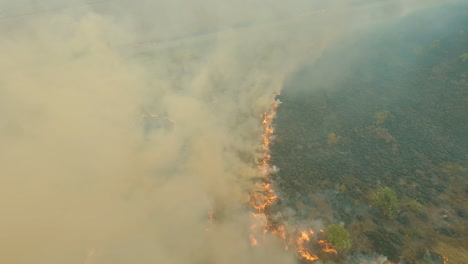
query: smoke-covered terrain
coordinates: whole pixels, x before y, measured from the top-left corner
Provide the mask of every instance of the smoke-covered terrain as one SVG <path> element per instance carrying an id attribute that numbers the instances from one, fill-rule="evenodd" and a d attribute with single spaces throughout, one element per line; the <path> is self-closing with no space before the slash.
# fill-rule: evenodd
<path id="1" fill-rule="evenodd" d="M 466 12 L 462 1 L 305 1 L 253 0 L 231 1 L 199 0 L 93 0 L 2 0 L 0 7 L 0 263 L 20 264 L 195 263 L 296 263 L 302 260 L 294 243 L 286 250 L 284 241 L 274 233 L 251 227 L 274 223 L 303 228 L 326 228 L 328 224 L 341 222 L 348 231 L 356 208 L 362 208 L 362 216 L 378 209 L 348 205 L 353 198 L 337 196 L 333 188 L 346 175 L 355 180 L 355 171 L 364 166 L 357 161 L 355 167 L 331 156 L 350 157 L 362 149 L 343 149 L 353 138 L 346 134 L 352 122 L 362 133 L 375 134 L 391 146 L 381 145 L 382 152 L 405 149 L 398 133 L 406 135 L 400 126 L 395 132 L 385 126 L 392 120 L 405 120 L 407 126 L 419 119 L 417 110 L 410 111 L 402 105 L 421 104 L 432 111 L 423 116 L 444 119 L 451 130 L 450 138 L 427 118 L 416 128 L 437 135 L 437 144 L 448 146 L 438 162 L 426 161 L 442 170 L 437 181 L 444 182 L 443 173 L 456 178 L 462 173 L 466 185 L 466 127 L 458 126 L 466 116 L 466 103 L 460 108 L 449 99 L 466 100 L 466 43 Z M 265 132 L 262 117 L 270 108 L 278 92 L 284 93 L 275 124 L 277 134 L 271 160 L 281 169 L 272 179 L 279 201 L 260 215 L 252 213 L 251 200 L 260 183 L 269 180 L 259 169 L 259 162 L 271 153 L 262 148 Z M 430 101 L 416 100 L 420 90 L 391 89 L 401 80 L 396 70 L 427 75 L 420 66 L 437 62 L 446 57 L 447 61 L 431 73 L 440 83 L 455 82 L 465 90 L 452 90 L 443 110 L 436 111 L 442 92 L 431 94 Z M 389 237 L 372 229 L 367 242 L 328 258 L 330 262 L 382 263 L 402 252 L 385 250 Z M 435 61 L 411 64 L 415 58 L 380 47 L 387 41 L 407 52 L 408 33 L 406 19 L 423 14 L 414 29 L 422 34 L 413 36 L 409 51 Z M 384 167 L 375 164 L 371 165 L 381 169 L 361 192 L 383 185 L 388 165 L 398 174 L 400 164 L 390 160 Z M 307 205 L 304 192 L 339 205 L 335 211 L 313 210 Z M 357 79 L 367 84 L 383 83 L 377 90 L 359 90 Z M 319 120 L 320 115 L 300 109 L 305 105 L 330 114 Z M 439 208 L 438 198 L 422 200 L 416 191 L 413 198 Z M 309 144 L 289 145 L 285 143 L 316 136 Z M 294 168 L 305 168 L 312 173 L 300 178 Z M 441 233 L 452 232 L 452 226 L 437 225 Z M 375 140 L 365 135 L 360 140 L 371 146 Z M 439 16 L 446 17 L 457 10 L 454 20 L 439 20 Z M 323 173 L 321 163 L 338 170 Z M 443 35 L 449 25 L 458 30 Z M 459 67 L 455 75 L 445 67 Z M 254 246 L 249 238 L 256 237 L 260 243 Z M 351 194 L 352 183 L 343 182 Z M 290 188 L 291 184 L 299 185 L 309 189 Z M 392 100 L 401 100 L 402 106 L 395 106 Z M 424 56 L 429 49 L 438 55 Z M 437 82 L 428 80 L 435 91 Z M 316 148 L 319 137 L 324 146 Z M 446 210 L 459 210 L 452 204 Z M 311 101 L 294 101 L 293 97 Z M 439 113 L 450 113 L 450 119 Z M 430 242 L 420 248 L 430 248 Z M 383 221 L 375 225 L 388 225 Z"/>

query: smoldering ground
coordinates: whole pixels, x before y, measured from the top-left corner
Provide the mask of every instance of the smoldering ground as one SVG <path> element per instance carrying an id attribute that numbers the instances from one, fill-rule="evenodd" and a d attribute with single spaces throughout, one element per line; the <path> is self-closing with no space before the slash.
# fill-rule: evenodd
<path id="1" fill-rule="evenodd" d="M 261 1 L 251 0 L 222 3 L 215 1 L 47 1 L 4 1 L 0 3 L 0 234 L 0 263 L 294 263 L 294 253 L 284 251 L 280 242 L 271 237 L 258 248 L 252 248 L 247 240 L 252 219 L 246 205 L 259 172 L 255 164 L 261 139 L 260 116 L 273 101 L 273 94 L 281 89 L 284 77 L 303 61 L 318 58 L 322 51 L 354 30 L 399 17 L 430 4 L 418 5 L 416 1 L 342 4 L 322 1 Z M 211 222 L 208 215 L 210 211 L 216 212 Z"/>

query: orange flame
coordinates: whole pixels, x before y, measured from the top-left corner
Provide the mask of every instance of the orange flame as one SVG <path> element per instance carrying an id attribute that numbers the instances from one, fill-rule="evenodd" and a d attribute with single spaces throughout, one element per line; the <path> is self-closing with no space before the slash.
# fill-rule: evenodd
<path id="1" fill-rule="evenodd" d="M 281 226 L 281 225 L 274 229 L 271 229 L 271 232 L 276 235 L 276 236 L 282 238 L 280 239 L 286 240 L 286 234 L 284 226 Z"/>
<path id="2" fill-rule="evenodd" d="M 261 114 L 263 131 L 262 136 L 262 141 L 260 157 L 258 168 L 260 175 L 264 178 L 263 181 L 255 186 L 255 190 L 250 195 L 250 205 L 257 213 L 253 213 L 254 219 L 261 215 L 266 215 L 264 211 L 278 200 L 278 198 L 271 186 L 270 179 L 273 169 L 270 165 L 271 156 L 270 153 L 270 148 L 272 143 L 271 138 L 274 132 L 272 124 L 279 102 L 275 101 L 268 112 Z M 256 221 L 251 227 L 252 230 L 259 228 L 263 229 L 264 234 L 269 231 L 268 224 L 263 222 L 261 227 Z M 258 240 L 253 240 L 254 236 L 250 234 L 251 245 L 258 245 Z"/>
<path id="3" fill-rule="evenodd" d="M 297 250 L 301 258 L 311 261 L 314 261 L 319 259 L 317 255 L 313 254 L 304 244 L 307 242 L 309 242 L 314 234 L 313 230 L 309 230 L 308 234 L 306 231 L 301 231 L 301 235 L 296 241 L 297 246 Z"/>
<path id="4" fill-rule="evenodd" d="M 310 250 L 311 244 L 311 239 L 314 234 L 313 230 L 301 231 L 295 235 L 288 235 L 285 226 L 276 223 L 272 223 L 272 220 L 268 213 L 268 208 L 278 201 L 278 197 L 272 187 L 271 179 L 274 168 L 270 163 L 271 160 L 270 149 L 272 145 L 272 137 L 274 133 L 273 121 L 276 115 L 276 111 L 280 102 L 275 100 L 269 110 L 261 115 L 263 131 L 262 138 L 261 154 L 258 169 L 263 178 L 263 182 L 257 185 L 255 190 L 250 194 L 250 205 L 256 212 L 252 214 L 256 218 L 264 214 L 267 223 L 262 223 L 264 227 L 260 227 L 258 223 L 254 223 L 251 227 L 252 231 L 258 228 L 263 228 L 264 233 L 269 232 L 285 241 L 285 249 L 287 250 L 291 247 L 295 248 L 300 258 L 313 262 L 320 258 Z M 318 243 L 321 247 L 321 252 L 337 254 L 337 252 L 332 245 L 324 240 L 319 240 Z M 253 234 L 249 236 L 252 246 L 258 246 L 258 241 Z"/>
<path id="5" fill-rule="evenodd" d="M 269 179 L 271 176 L 272 169 L 270 165 L 270 161 L 271 157 L 270 153 L 270 149 L 272 142 L 270 140 L 274 132 L 274 129 L 272 123 L 274 118 L 276 114 L 276 110 L 279 104 L 279 101 L 275 101 L 272 105 L 269 111 L 264 113 L 261 115 L 262 119 L 263 132 L 262 137 L 263 143 L 261 148 L 262 150 L 260 164 L 258 168 L 265 180 L 257 187 L 257 191 L 251 193 L 251 198 L 250 203 L 251 207 L 255 209 L 259 213 L 264 213 L 267 208 L 277 201 L 278 197 L 277 196 L 271 187 Z"/>
<path id="6" fill-rule="evenodd" d="M 331 253 L 336 254 L 338 253 L 336 249 L 332 246 L 332 244 L 324 240 L 318 240 L 318 242 L 321 246 L 321 251 L 327 253 Z"/>

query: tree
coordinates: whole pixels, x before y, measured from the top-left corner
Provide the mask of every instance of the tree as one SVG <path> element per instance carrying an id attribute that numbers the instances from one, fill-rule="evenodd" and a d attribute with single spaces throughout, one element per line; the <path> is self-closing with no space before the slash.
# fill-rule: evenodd
<path id="1" fill-rule="evenodd" d="M 392 188 L 388 187 L 381 187 L 376 190 L 376 191 L 371 197 L 371 199 L 372 203 L 378 207 L 382 211 L 384 215 L 391 219 L 395 219 L 396 213 L 399 209 L 400 205 L 399 201 L 395 192 Z"/>
<path id="2" fill-rule="evenodd" d="M 347 250 L 351 248 L 351 244 L 350 235 L 346 229 L 343 226 L 335 224 L 333 224 L 327 227 L 327 239 L 335 248 L 343 250 Z"/>

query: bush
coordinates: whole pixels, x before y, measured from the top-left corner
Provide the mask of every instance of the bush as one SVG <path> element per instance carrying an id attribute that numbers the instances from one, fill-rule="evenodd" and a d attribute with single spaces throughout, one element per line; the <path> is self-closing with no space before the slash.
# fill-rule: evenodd
<path id="1" fill-rule="evenodd" d="M 407 198 L 402 200 L 402 205 L 412 211 L 416 213 L 418 213 L 422 212 L 423 208 L 423 206 L 417 200 L 409 198 Z"/>
<path id="2" fill-rule="evenodd" d="M 393 117 L 390 113 L 389 111 L 385 110 L 383 111 L 377 112 L 375 115 L 375 124 L 378 125 L 382 124 L 387 120 Z"/>
<path id="3" fill-rule="evenodd" d="M 377 189 L 377 190 L 371 197 L 371 199 L 372 203 L 378 207 L 382 211 L 384 215 L 391 219 L 395 218 L 396 214 L 400 207 L 400 204 L 396 194 L 394 190 L 389 187 L 381 187 Z"/>
<path id="4" fill-rule="evenodd" d="M 468 53 L 465 53 L 460 56 L 460 60 L 463 62 L 468 61 Z"/>
<path id="5" fill-rule="evenodd" d="M 344 184 L 340 184 L 340 186 L 338 188 L 339 192 L 343 193 L 347 192 L 348 189 L 346 185 Z"/>
<path id="6" fill-rule="evenodd" d="M 332 224 L 327 229 L 327 239 L 334 247 L 338 249 L 347 250 L 351 248 L 351 243 L 350 236 L 348 232 L 344 227 L 340 225 Z"/>

